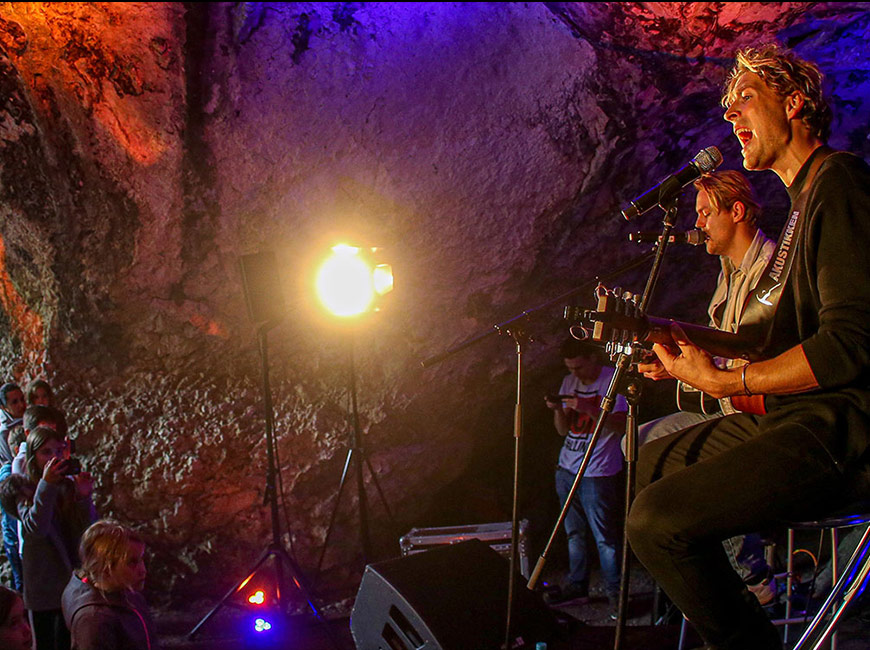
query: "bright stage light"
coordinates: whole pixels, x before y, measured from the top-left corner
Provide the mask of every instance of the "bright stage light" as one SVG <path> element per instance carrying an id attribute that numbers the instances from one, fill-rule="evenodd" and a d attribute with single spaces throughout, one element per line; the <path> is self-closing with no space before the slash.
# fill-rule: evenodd
<path id="1" fill-rule="evenodd" d="M 254 623 L 254 630 L 257 632 L 263 632 L 271 630 L 272 626 L 268 621 L 262 618 L 257 618 Z"/>
<path id="2" fill-rule="evenodd" d="M 371 254 L 377 249 L 364 249 L 343 244 L 332 247 L 332 255 L 321 265 L 316 278 L 316 290 L 321 303 L 333 314 L 343 318 L 347 318 L 360 315 L 371 310 L 377 297 L 385 294 L 393 289 L 393 278 L 390 264 L 373 264 L 370 260 Z"/>
<path id="3" fill-rule="evenodd" d="M 265 594 L 263 590 L 258 590 L 249 596 L 248 600 L 249 604 L 260 605 L 264 604 L 265 600 Z"/>
<path id="4" fill-rule="evenodd" d="M 373 286 L 376 293 L 382 296 L 393 290 L 394 286 L 393 284 L 394 280 L 391 266 L 387 264 L 377 264 L 372 271 Z"/>

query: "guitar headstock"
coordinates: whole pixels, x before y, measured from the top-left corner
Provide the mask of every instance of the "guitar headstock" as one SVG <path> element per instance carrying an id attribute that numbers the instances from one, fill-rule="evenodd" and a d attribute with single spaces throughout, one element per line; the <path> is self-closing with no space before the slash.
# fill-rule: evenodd
<path id="1" fill-rule="evenodd" d="M 641 296 L 617 287 L 611 290 L 599 284 L 595 291 L 597 301 L 596 310 L 586 310 L 583 315 L 584 321 L 593 323 L 591 337 L 593 341 L 605 344 L 606 349 L 612 358 L 624 352 L 630 354 L 640 350 L 640 344 L 648 328 L 648 324 L 639 306 Z"/>

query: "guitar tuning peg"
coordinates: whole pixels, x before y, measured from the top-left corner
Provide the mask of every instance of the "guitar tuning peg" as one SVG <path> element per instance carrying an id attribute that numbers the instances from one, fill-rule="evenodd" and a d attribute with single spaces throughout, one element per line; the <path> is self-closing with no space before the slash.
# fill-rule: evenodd
<path id="1" fill-rule="evenodd" d="M 584 341 L 590 339 L 592 335 L 590 331 L 586 328 L 578 325 L 575 325 L 569 328 L 569 333 L 573 338 L 577 340 Z"/>

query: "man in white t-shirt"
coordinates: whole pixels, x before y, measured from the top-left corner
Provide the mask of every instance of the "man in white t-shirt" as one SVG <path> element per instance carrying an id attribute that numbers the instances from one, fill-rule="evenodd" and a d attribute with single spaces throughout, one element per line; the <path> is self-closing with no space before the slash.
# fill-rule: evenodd
<path id="1" fill-rule="evenodd" d="M 588 526 L 596 543 L 601 564 L 604 589 L 614 613 L 617 604 L 620 577 L 619 552 L 620 539 L 623 457 L 620 447 L 620 440 L 624 432 L 627 404 L 620 394 L 592 453 L 588 465 L 564 522 L 568 540 L 569 558 L 569 571 L 564 589 L 547 599 L 553 603 L 589 597 L 589 574 L 586 547 L 586 530 Z M 599 413 L 601 397 L 605 395 L 614 372 L 613 368 L 603 366 L 603 350 L 595 346 L 569 338 L 560 346 L 560 353 L 570 373 L 562 382 L 559 399 L 548 396 L 545 401 L 554 414 L 554 425 L 558 433 L 565 438 L 559 457 L 555 480 L 557 493 L 563 507 L 588 446 Z"/>

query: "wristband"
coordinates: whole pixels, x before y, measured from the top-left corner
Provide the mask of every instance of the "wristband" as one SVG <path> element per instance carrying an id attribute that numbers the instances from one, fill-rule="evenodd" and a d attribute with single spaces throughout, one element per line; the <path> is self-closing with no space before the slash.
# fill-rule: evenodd
<path id="1" fill-rule="evenodd" d="M 752 396 L 753 394 L 748 388 L 746 380 L 746 374 L 747 370 L 751 363 L 748 363 L 743 366 L 741 378 L 745 396 Z"/>

